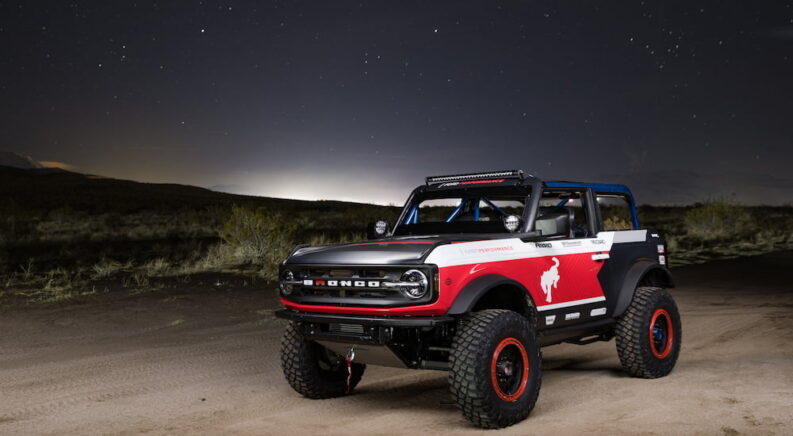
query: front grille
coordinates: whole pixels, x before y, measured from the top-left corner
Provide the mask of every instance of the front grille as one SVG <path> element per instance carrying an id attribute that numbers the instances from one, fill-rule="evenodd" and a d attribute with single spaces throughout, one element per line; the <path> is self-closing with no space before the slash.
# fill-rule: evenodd
<path id="1" fill-rule="evenodd" d="M 281 269 L 288 269 L 294 273 L 294 291 L 284 297 L 297 303 L 306 304 L 338 306 L 358 306 L 391 307 L 408 305 L 425 304 L 435 297 L 435 291 L 433 268 L 423 265 L 372 267 L 331 266 L 323 267 L 308 265 L 284 265 Z M 403 274 L 410 269 L 419 269 L 427 276 L 430 288 L 426 296 L 416 299 L 408 298 L 400 287 L 388 286 L 384 283 L 400 282 Z"/>

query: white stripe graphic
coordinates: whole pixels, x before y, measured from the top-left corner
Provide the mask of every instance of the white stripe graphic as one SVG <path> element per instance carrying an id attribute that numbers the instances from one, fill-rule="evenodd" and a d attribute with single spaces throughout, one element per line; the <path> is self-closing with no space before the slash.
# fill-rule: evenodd
<path id="1" fill-rule="evenodd" d="M 433 250 L 424 262 L 428 264 L 435 264 L 440 268 L 452 266 L 533 258 L 595 252 L 607 252 L 611 249 L 614 236 L 617 232 L 601 232 L 594 238 L 571 239 L 548 241 L 525 242 L 518 238 L 500 239 L 441 245 Z"/>
<path id="2" fill-rule="evenodd" d="M 641 242 L 643 242 L 646 240 L 646 236 L 647 230 L 631 230 L 627 231 L 614 231 L 614 237 L 613 242 L 616 243 Z"/>
<path id="3" fill-rule="evenodd" d="M 559 303 L 540 306 L 536 307 L 538 311 L 545 311 L 555 309 L 581 305 L 597 302 L 606 300 L 604 296 L 596 297 Z"/>

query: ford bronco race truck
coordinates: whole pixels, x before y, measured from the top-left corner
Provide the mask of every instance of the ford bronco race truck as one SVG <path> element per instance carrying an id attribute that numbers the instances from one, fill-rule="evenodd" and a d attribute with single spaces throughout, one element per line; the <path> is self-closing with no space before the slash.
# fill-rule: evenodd
<path id="1" fill-rule="evenodd" d="M 279 291 L 284 308 L 275 314 L 289 321 L 282 341 L 281 362 L 286 379 L 295 391 L 309 398 L 328 398 L 350 394 L 360 380 L 367 364 L 448 371 L 451 396 L 466 418 L 484 429 L 506 427 L 526 418 L 536 403 L 541 385 L 541 347 L 565 342 L 582 345 L 614 338 L 621 365 L 631 376 L 654 379 L 671 373 L 681 346 L 681 320 L 675 303 L 665 288 L 672 287 L 665 242 L 657 231 L 640 228 L 635 202 L 629 189 L 621 185 L 544 181 L 516 170 L 432 177 L 413 191 L 392 228 L 383 220 L 370 225 L 370 241 L 326 246 L 297 246 L 280 267 Z"/>

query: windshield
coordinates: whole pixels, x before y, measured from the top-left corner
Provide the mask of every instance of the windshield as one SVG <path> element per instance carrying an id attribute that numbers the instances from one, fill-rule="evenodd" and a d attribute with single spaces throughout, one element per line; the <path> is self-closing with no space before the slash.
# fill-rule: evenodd
<path id="1" fill-rule="evenodd" d="M 395 235 L 420 235 L 462 233 L 508 233 L 504 226 L 503 220 L 505 216 L 516 215 L 522 218 L 527 199 L 527 194 L 504 194 L 483 192 L 479 193 L 473 192 L 451 193 L 438 192 L 415 199 L 407 208 L 404 217 L 395 230 Z"/>

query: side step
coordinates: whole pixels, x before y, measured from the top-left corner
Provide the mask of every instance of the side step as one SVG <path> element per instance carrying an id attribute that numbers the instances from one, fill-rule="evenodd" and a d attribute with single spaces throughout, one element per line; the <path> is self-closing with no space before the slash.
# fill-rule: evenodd
<path id="1" fill-rule="evenodd" d="M 604 341 L 605 342 L 609 341 L 615 336 L 612 332 L 602 334 L 586 338 L 570 339 L 563 342 L 578 345 L 587 345 L 596 342 Z"/>
<path id="2" fill-rule="evenodd" d="M 423 369 L 438 370 L 443 370 L 448 371 L 450 368 L 450 362 L 423 360 L 422 359 L 420 367 Z"/>

